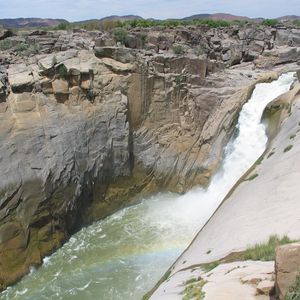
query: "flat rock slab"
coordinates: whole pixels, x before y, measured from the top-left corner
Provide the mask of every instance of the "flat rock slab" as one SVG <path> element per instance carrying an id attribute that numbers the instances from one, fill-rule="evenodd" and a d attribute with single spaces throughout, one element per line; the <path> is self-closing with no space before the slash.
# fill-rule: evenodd
<path id="1" fill-rule="evenodd" d="M 200 268 L 196 269 L 190 269 L 176 273 L 159 288 L 151 298 L 155 300 L 162 299 L 173 300 L 182 299 L 184 295 L 184 291 L 186 284 L 201 277 L 206 283 L 203 287 L 202 290 L 205 294 L 204 300 L 269 300 L 269 292 L 274 286 L 274 262 L 248 261 L 240 261 L 231 263 L 222 264 L 210 271 L 205 273 Z"/>

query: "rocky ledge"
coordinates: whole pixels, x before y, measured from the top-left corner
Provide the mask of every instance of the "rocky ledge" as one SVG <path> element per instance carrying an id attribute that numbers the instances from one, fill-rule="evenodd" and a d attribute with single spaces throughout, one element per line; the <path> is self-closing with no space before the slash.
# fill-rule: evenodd
<path id="1" fill-rule="evenodd" d="M 223 147 L 230 137 L 239 111 L 251 93 L 256 82 L 276 79 L 277 73 L 271 71 L 274 66 L 292 62 L 297 63 L 299 59 L 300 33 L 297 29 L 245 28 L 210 29 L 199 27 L 162 30 L 158 28 L 150 30 L 135 29 L 130 32 L 126 47 L 117 42 L 111 32 L 47 32 L 39 31 L 24 33 L 20 36 L 0 35 L 8 48 L 2 51 L 0 57 L 0 169 L 0 290 L 5 288 L 23 276 L 32 265 L 39 265 L 44 257 L 62 245 L 71 234 L 85 224 L 108 215 L 139 197 L 162 189 L 184 192 L 195 185 L 206 185 L 211 175 L 218 166 L 223 154 Z M 179 43 L 184 51 L 175 51 Z M 296 67 L 288 65 L 286 71 Z M 139 43 L 142 34 L 143 44 Z"/>

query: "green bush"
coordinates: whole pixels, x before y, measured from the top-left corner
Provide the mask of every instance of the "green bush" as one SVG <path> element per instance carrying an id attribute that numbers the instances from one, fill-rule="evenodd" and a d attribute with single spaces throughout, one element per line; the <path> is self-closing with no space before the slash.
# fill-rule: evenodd
<path id="1" fill-rule="evenodd" d="M 62 64 L 57 67 L 57 72 L 60 76 L 62 78 L 66 78 L 68 75 L 68 71 L 64 64 Z"/>
<path id="2" fill-rule="evenodd" d="M 12 49 L 17 52 L 22 52 L 28 50 L 30 46 L 28 45 L 30 44 L 21 43 L 19 44 L 18 44 Z"/>
<path id="3" fill-rule="evenodd" d="M 88 31 L 98 30 L 100 29 L 100 25 L 99 21 L 93 21 L 89 22 L 82 24 L 81 28 L 82 28 Z"/>
<path id="4" fill-rule="evenodd" d="M 172 48 L 173 52 L 177 55 L 183 55 L 185 53 L 184 49 L 182 45 L 174 45 Z"/>
<path id="5" fill-rule="evenodd" d="M 205 293 L 202 289 L 203 287 L 207 282 L 200 277 L 198 278 L 194 278 L 189 280 L 185 282 L 185 288 L 183 292 L 182 291 L 183 298 L 181 299 L 186 300 L 190 300 L 194 299 L 199 300 L 204 299 L 205 295 Z"/>
<path id="6" fill-rule="evenodd" d="M 243 256 L 243 260 L 253 260 L 270 261 L 275 260 L 275 248 L 278 246 L 294 242 L 295 241 L 291 240 L 286 236 L 285 236 L 281 238 L 275 235 L 271 235 L 267 243 L 258 244 L 254 245 L 256 246 L 250 247 L 244 252 Z"/>
<path id="7" fill-rule="evenodd" d="M 283 151 L 284 153 L 290 151 L 292 149 L 293 145 L 288 145 Z"/>
<path id="8" fill-rule="evenodd" d="M 182 75 L 177 75 L 176 77 L 175 75 L 174 81 L 176 85 L 176 86 L 180 86 L 181 85 L 186 81 L 186 77 Z"/>
<path id="9" fill-rule="evenodd" d="M 124 29 L 119 27 L 114 30 L 114 37 L 116 41 L 122 43 L 124 45 L 128 42 L 128 38 L 129 39 L 127 30 Z"/>
<path id="10" fill-rule="evenodd" d="M 300 20 L 294 20 L 293 23 L 294 26 L 300 27 Z"/>
<path id="11" fill-rule="evenodd" d="M 2 51 L 7 50 L 12 48 L 14 44 L 13 44 L 11 40 L 3 39 L 5 40 L 0 41 L 0 51 Z"/>
<path id="12" fill-rule="evenodd" d="M 73 25 L 71 23 L 67 22 L 63 22 L 53 28 L 55 30 L 68 30 L 73 28 Z"/>
<path id="13" fill-rule="evenodd" d="M 262 25 L 269 26 L 274 26 L 278 24 L 279 23 L 278 20 L 274 19 L 266 19 L 262 21 Z"/>

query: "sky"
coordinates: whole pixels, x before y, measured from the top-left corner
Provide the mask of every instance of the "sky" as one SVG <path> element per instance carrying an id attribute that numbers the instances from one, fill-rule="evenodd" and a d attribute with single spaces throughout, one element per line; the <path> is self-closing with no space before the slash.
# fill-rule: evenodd
<path id="1" fill-rule="evenodd" d="M 106 16 L 115 15 L 123 15 L 132 14 L 141 16 L 145 18 L 156 18 L 160 19 L 171 18 L 180 18 L 201 13 L 211 13 L 222 12 L 251 17 L 258 17 L 273 18 L 286 15 L 300 15 L 300 0 L 209 0 L 0 0 L 0 18 L 34 17 L 49 18 L 62 18 L 71 21 L 76 21 L 90 19 L 98 19 Z"/>

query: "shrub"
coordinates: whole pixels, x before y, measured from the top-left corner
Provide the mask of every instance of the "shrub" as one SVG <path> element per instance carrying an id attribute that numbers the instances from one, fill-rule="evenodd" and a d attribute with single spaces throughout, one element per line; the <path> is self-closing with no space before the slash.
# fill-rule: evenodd
<path id="1" fill-rule="evenodd" d="M 219 261 L 213 261 L 213 262 L 205 264 L 204 264 L 200 267 L 206 272 L 208 272 L 212 270 L 218 266 L 221 262 Z"/>
<path id="2" fill-rule="evenodd" d="M 98 30 L 100 29 L 100 25 L 98 21 L 92 21 L 85 23 L 80 27 L 88 31 Z"/>
<path id="3" fill-rule="evenodd" d="M 269 26 L 274 26 L 278 24 L 279 23 L 278 20 L 274 19 L 266 19 L 262 21 L 262 25 Z"/>
<path id="4" fill-rule="evenodd" d="M 18 44 L 12 49 L 17 52 L 22 52 L 28 50 L 30 46 L 29 45 L 24 43 L 19 43 L 21 44 Z"/>
<path id="5" fill-rule="evenodd" d="M 179 45 L 174 45 L 172 48 L 173 52 L 177 55 L 183 55 L 185 51 L 184 50 L 183 46 Z"/>
<path id="6" fill-rule="evenodd" d="M 292 149 L 293 145 L 288 145 L 283 151 L 284 153 L 290 151 Z"/>
<path id="7" fill-rule="evenodd" d="M 122 43 L 124 45 L 128 42 L 128 38 L 129 39 L 127 30 L 126 30 L 123 28 L 122 28 L 119 27 L 114 30 L 114 37 L 116 41 Z"/>
<path id="8" fill-rule="evenodd" d="M 256 172 L 255 174 L 251 175 L 250 177 L 245 180 L 246 181 L 251 181 L 255 179 L 255 178 L 259 176 Z"/>
<path id="9" fill-rule="evenodd" d="M 293 22 L 293 26 L 294 25 L 298 27 L 300 27 L 300 20 L 294 20 Z"/>
<path id="10" fill-rule="evenodd" d="M 294 241 L 290 240 L 287 236 L 280 238 L 275 235 L 271 235 L 267 243 L 258 244 L 254 245 L 256 246 L 250 247 L 244 252 L 243 256 L 243 260 L 253 260 L 270 261 L 275 260 L 275 248 L 278 246 L 294 242 Z"/>
<path id="11" fill-rule="evenodd" d="M 5 39 L 5 40 L 0 41 L 0 51 L 2 51 L 10 49 L 13 47 L 13 44 L 11 40 L 9 40 Z"/>
<path id="12" fill-rule="evenodd" d="M 64 64 L 62 64 L 58 66 L 57 71 L 61 78 L 66 78 L 68 75 L 68 71 Z"/>
<path id="13" fill-rule="evenodd" d="M 53 28 L 55 30 L 65 30 L 72 29 L 73 27 L 73 25 L 71 23 L 67 22 L 63 22 Z"/>
<path id="14" fill-rule="evenodd" d="M 194 278 L 195 279 L 191 279 L 185 282 L 185 288 L 182 294 L 183 296 L 182 300 L 190 300 L 195 299 L 199 300 L 204 299 L 205 295 L 205 293 L 202 289 L 203 287 L 207 282 L 200 277 L 198 279 Z"/>
<path id="15" fill-rule="evenodd" d="M 176 76 L 175 77 L 174 81 L 177 87 L 178 86 L 180 86 L 183 82 L 184 84 L 185 78 L 183 75 L 178 75 Z"/>

